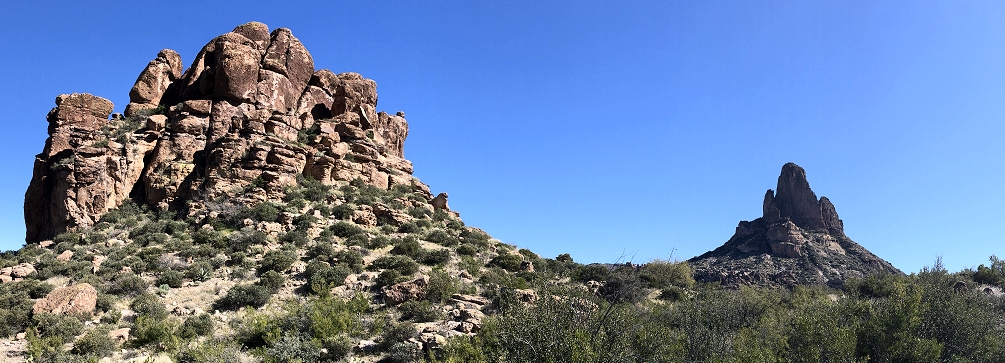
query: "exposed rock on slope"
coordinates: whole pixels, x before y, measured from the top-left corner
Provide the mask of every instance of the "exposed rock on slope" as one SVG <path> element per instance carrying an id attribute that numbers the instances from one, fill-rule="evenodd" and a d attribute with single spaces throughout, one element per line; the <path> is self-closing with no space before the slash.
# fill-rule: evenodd
<path id="1" fill-rule="evenodd" d="M 376 111 L 376 83 L 355 73 L 336 74 L 326 69 L 315 70 L 312 56 L 289 29 L 281 28 L 270 32 L 267 25 L 253 22 L 241 26 L 206 43 L 187 70 L 182 73 L 182 60 L 176 51 L 163 49 L 140 74 L 131 92 L 125 115 L 111 115 L 114 106 L 107 99 L 87 94 L 60 95 L 48 116 L 49 136 L 43 152 L 37 155 L 32 179 L 25 197 L 26 239 L 29 243 L 49 239 L 58 234 L 94 224 L 105 213 L 129 198 L 163 209 L 179 210 L 191 215 L 206 212 L 205 202 L 222 197 L 245 199 L 249 203 L 276 198 L 302 174 L 327 184 L 359 178 L 384 190 L 396 184 L 414 185 L 428 194 L 428 188 L 412 177 L 412 164 L 403 158 L 403 145 L 409 129 L 403 113 L 392 115 Z"/>
<path id="2" fill-rule="evenodd" d="M 809 186 L 804 169 L 793 163 L 783 165 L 776 191 L 768 190 L 764 200 L 762 217 L 751 221 L 741 221 L 731 239 L 722 246 L 690 260 L 700 280 L 721 282 L 732 286 L 748 284 L 769 285 L 824 284 L 839 286 L 848 278 L 879 272 L 902 274 L 899 270 L 845 236 L 843 226 L 833 205 L 826 197 L 818 198 Z"/>

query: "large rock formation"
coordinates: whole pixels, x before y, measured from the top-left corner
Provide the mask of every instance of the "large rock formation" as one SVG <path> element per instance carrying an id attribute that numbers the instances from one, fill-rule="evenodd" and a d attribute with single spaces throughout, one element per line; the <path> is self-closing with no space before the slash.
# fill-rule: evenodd
<path id="1" fill-rule="evenodd" d="M 902 274 L 899 270 L 845 236 L 843 226 L 834 206 L 826 197 L 818 198 L 809 186 L 804 169 L 793 163 L 788 163 L 783 166 L 775 191 L 768 189 L 764 199 L 762 217 L 751 221 L 741 221 L 731 239 L 720 247 L 690 260 L 698 278 L 705 281 L 717 281 L 733 286 L 748 284 L 771 285 L 822 284 L 841 286 L 846 279 L 874 273 L 891 273 Z"/>
<path id="2" fill-rule="evenodd" d="M 281 28 L 270 32 L 266 24 L 251 22 L 213 39 L 204 46 L 184 73 L 179 53 L 165 48 L 143 69 L 130 93 L 125 115 L 111 115 L 114 106 L 107 99 L 87 94 L 60 95 L 49 115 L 49 138 L 35 162 L 33 176 L 25 198 L 26 241 L 36 242 L 82 227 L 93 225 L 102 215 L 129 198 L 154 207 L 181 211 L 191 215 L 205 212 L 212 201 L 223 197 L 249 203 L 282 196 L 285 187 L 303 175 L 327 184 L 357 179 L 385 189 L 401 183 L 428 192 L 428 188 L 412 176 L 412 164 L 403 158 L 403 145 L 409 129 L 402 112 L 392 115 L 375 111 L 377 102 L 376 83 L 355 73 L 336 74 L 326 69 L 316 70 L 310 53 L 289 29 Z"/>

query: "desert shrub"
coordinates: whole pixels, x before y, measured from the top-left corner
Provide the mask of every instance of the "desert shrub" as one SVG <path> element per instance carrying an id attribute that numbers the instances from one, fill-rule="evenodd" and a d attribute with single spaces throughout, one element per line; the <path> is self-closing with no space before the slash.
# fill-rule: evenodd
<path id="1" fill-rule="evenodd" d="M 406 320 L 411 320 L 415 322 L 431 322 L 441 319 L 443 314 L 438 308 L 434 306 L 427 300 L 412 300 L 403 303 L 397 306 L 398 310 L 402 313 L 401 319 Z"/>
<path id="2" fill-rule="evenodd" d="M 101 317 L 100 322 L 107 324 L 114 324 L 118 323 L 122 316 L 121 312 L 117 310 L 109 310 Z"/>
<path id="3" fill-rule="evenodd" d="M 8 283 L 0 285 L 0 336 L 9 336 L 23 331 L 29 324 L 34 301 L 27 290 L 18 288 L 19 285 L 23 286 L 22 282 L 30 280 L 22 280 L 24 281 L 13 283 Z"/>
<path id="4" fill-rule="evenodd" d="M 416 233 L 420 231 L 422 229 L 414 222 L 408 222 L 399 226 L 398 231 L 400 233 Z"/>
<path id="5" fill-rule="evenodd" d="M 247 251 L 251 246 L 260 245 L 264 245 L 267 241 L 267 236 L 264 232 L 248 227 L 232 233 L 228 237 L 228 246 L 231 251 Z"/>
<path id="6" fill-rule="evenodd" d="M 440 268 L 436 268 L 430 272 L 425 299 L 432 302 L 439 303 L 443 303 L 449 300 L 450 296 L 458 292 L 459 288 L 459 281 L 452 277 L 444 270 Z"/>
<path id="7" fill-rule="evenodd" d="M 48 313 L 41 313 L 32 315 L 33 324 L 42 337 L 58 337 L 67 342 L 80 333 L 83 329 L 84 325 L 78 317 L 67 315 L 60 315 Z"/>
<path id="8" fill-rule="evenodd" d="M 456 246 L 459 242 L 458 238 L 440 229 L 437 229 L 430 232 L 426 235 L 425 240 L 445 246 L 449 247 Z"/>
<path id="9" fill-rule="evenodd" d="M 90 330 L 85 334 L 74 342 L 71 352 L 74 354 L 96 358 L 104 357 L 110 355 L 117 348 L 117 344 L 112 338 L 108 336 L 108 328 L 96 328 Z"/>
<path id="10" fill-rule="evenodd" d="M 643 286 L 637 274 L 629 269 L 615 271 L 607 279 L 605 284 L 600 287 L 597 292 L 598 295 L 612 304 L 625 303 L 635 303 L 640 301 L 645 298 L 648 292 Z"/>
<path id="11" fill-rule="evenodd" d="M 177 288 L 181 287 L 183 282 L 184 276 L 180 272 L 169 270 L 160 275 L 156 281 L 155 284 L 159 286 L 162 285 L 166 285 L 172 288 Z"/>
<path id="12" fill-rule="evenodd" d="M 459 268 L 467 272 L 473 277 L 479 277 L 481 274 L 481 270 L 482 264 L 476 258 L 469 256 L 461 256 L 461 259 L 458 265 Z"/>
<path id="13" fill-rule="evenodd" d="M 417 206 L 418 207 L 413 207 L 409 209 L 407 213 L 414 218 L 419 219 L 427 219 L 431 217 L 433 213 L 429 209 Z"/>
<path id="14" fill-rule="evenodd" d="M 252 208 L 240 214 L 242 218 L 240 219 L 248 218 L 256 221 L 275 222 L 279 218 L 281 211 L 280 205 L 270 202 L 263 202 L 256 205 Z"/>
<path id="15" fill-rule="evenodd" d="M 274 250 L 266 253 L 260 262 L 258 273 L 261 274 L 270 271 L 282 272 L 290 267 L 296 259 L 291 253 L 279 250 Z"/>
<path id="16" fill-rule="evenodd" d="M 446 227 L 449 229 L 458 230 L 462 230 L 466 227 L 462 221 L 458 220 L 454 219 L 456 220 L 451 220 L 446 223 Z"/>
<path id="17" fill-rule="evenodd" d="M 418 335 L 418 333 L 411 323 L 390 323 L 382 333 L 378 345 L 378 349 L 385 350 L 389 348 L 394 344 L 404 342 Z"/>
<path id="18" fill-rule="evenodd" d="M 358 226 L 352 223 L 344 221 L 339 221 L 328 227 L 328 230 L 336 236 L 344 238 L 350 237 L 354 235 L 363 234 L 364 230 Z"/>
<path id="19" fill-rule="evenodd" d="M 346 239 L 346 245 L 351 246 L 365 246 L 370 245 L 369 238 L 364 232 L 360 234 L 352 235 Z"/>
<path id="20" fill-rule="evenodd" d="M 298 229 L 297 230 L 293 230 L 283 234 L 279 237 L 279 241 L 286 245 L 303 246 L 307 244 L 309 240 L 305 232 L 303 232 L 307 229 L 302 230 Z"/>
<path id="21" fill-rule="evenodd" d="M 999 259 L 993 254 L 990 258 L 990 266 L 986 266 L 982 264 L 978 266 L 972 277 L 975 282 L 992 285 L 1005 288 L 1005 261 Z"/>
<path id="22" fill-rule="evenodd" d="M 307 259 L 317 259 L 323 261 L 329 261 L 335 258 L 336 252 L 332 244 L 327 242 L 319 241 L 307 251 L 306 255 Z"/>
<path id="23" fill-rule="evenodd" d="M 391 254 L 407 256 L 416 259 L 420 258 L 424 252 L 424 250 L 421 246 L 418 239 L 410 235 L 398 241 L 394 244 L 394 248 L 390 252 Z"/>
<path id="24" fill-rule="evenodd" d="M 405 342 L 400 342 L 394 344 L 387 348 L 387 356 L 380 362 L 397 363 L 403 363 L 418 362 L 422 356 L 422 352 L 416 345 Z"/>
<path id="25" fill-rule="evenodd" d="M 267 350 L 268 362 L 285 363 L 308 362 L 315 362 L 320 360 L 321 356 L 321 346 L 317 341 L 306 338 L 294 333 L 288 332 L 283 335 L 269 346 Z"/>
<path id="26" fill-rule="evenodd" d="M 341 265 L 331 266 L 326 263 L 314 260 L 309 263 L 305 270 L 305 276 L 308 282 L 307 287 L 308 291 L 318 294 L 324 293 L 329 288 L 343 285 L 345 280 L 352 272 L 347 266 Z"/>
<path id="27" fill-rule="evenodd" d="M 844 288 L 845 292 L 855 297 L 876 298 L 885 298 L 894 294 L 898 288 L 897 285 L 902 282 L 898 276 L 891 274 L 879 274 L 860 279 L 848 279 L 845 283 Z"/>
<path id="28" fill-rule="evenodd" d="M 331 211 L 331 215 L 338 219 L 342 220 L 346 220 L 350 219 L 353 215 L 356 208 L 355 204 L 348 203 L 345 203 L 332 207 Z"/>
<path id="29" fill-rule="evenodd" d="M 369 244 L 365 247 L 369 249 L 379 249 L 387 246 L 391 244 L 391 239 L 384 235 L 380 235 L 373 238 L 369 240 Z"/>
<path id="30" fill-rule="evenodd" d="M 177 327 L 177 323 L 172 319 L 141 315 L 136 320 L 130 333 L 136 338 L 131 343 L 135 346 L 153 345 L 165 350 L 171 350 L 178 345 L 179 339 L 174 333 Z"/>
<path id="31" fill-rule="evenodd" d="M 398 270 L 389 269 L 383 271 L 379 274 L 375 280 L 375 287 L 378 288 L 385 286 L 390 286 L 402 282 L 407 281 L 407 277 L 403 276 Z"/>
<path id="32" fill-rule="evenodd" d="M 434 356 L 431 361 L 442 363 L 485 363 L 489 362 L 481 348 L 482 343 L 480 339 L 476 337 L 470 337 L 462 336 L 448 339 L 447 344 L 442 347 L 438 352 L 434 352 Z"/>
<path id="33" fill-rule="evenodd" d="M 335 256 L 335 261 L 350 268 L 354 273 L 358 273 L 362 271 L 363 263 L 364 262 L 362 253 L 355 250 L 348 249 L 338 252 Z"/>
<path id="34" fill-rule="evenodd" d="M 418 272 L 419 266 L 414 260 L 406 256 L 395 256 L 383 256 L 374 260 L 368 268 L 373 269 L 392 269 L 397 271 L 404 276 L 409 276 L 417 272 Z"/>
<path id="35" fill-rule="evenodd" d="M 432 227 L 433 225 L 431 221 L 423 219 L 419 219 L 414 222 L 420 229 L 427 229 Z"/>
<path id="36" fill-rule="evenodd" d="M 181 348 L 175 357 L 178 363 L 241 363 L 241 358 L 240 349 L 229 345 L 225 342 L 221 340 L 208 340 L 195 346 L 187 345 Z"/>
<path id="37" fill-rule="evenodd" d="M 695 284 L 692 271 L 689 265 L 685 261 L 673 262 L 662 260 L 653 260 L 643 266 L 639 273 L 640 277 L 647 287 L 659 289 L 665 289 L 670 287 L 689 288 L 693 288 Z"/>
<path id="38" fill-rule="evenodd" d="M 304 233 L 308 230 L 315 224 L 318 222 L 318 218 L 312 214 L 308 213 L 304 213 L 293 218 L 293 223 L 295 230 Z"/>
<path id="39" fill-rule="evenodd" d="M 215 270 L 214 266 L 209 262 L 203 261 L 199 261 L 192 264 L 187 268 L 185 272 L 184 277 L 189 278 L 195 281 L 205 281 L 211 278 Z"/>
<path id="40" fill-rule="evenodd" d="M 142 316 L 148 316 L 158 318 L 163 318 L 167 316 L 167 312 L 165 306 L 155 294 L 144 293 L 136 297 L 130 304 L 130 308 L 138 314 Z"/>
<path id="41" fill-rule="evenodd" d="M 221 310 L 236 310 L 248 306 L 258 308 L 265 305 L 275 291 L 265 286 L 245 284 L 243 285 L 237 285 L 227 292 L 227 295 L 221 298 L 214 303 L 214 309 Z"/>
<path id="42" fill-rule="evenodd" d="M 504 269 L 511 272 L 515 272 L 520 270 L 521 264 L 523 260 L 521 256 L 507 253 L 503 253 L 491 259 L 488 265 L 491 266 L 496 266 Z"/>
<path id="43" fill-rule="evenodd" d="M 200 336 L 206 336 L 212 334 L 214 326 L 214 322 L 211 315 L 204 313 L 199 315 L 190 317 L 185 320 L 178 331 L 178 335 L 182 338 L 189 339 Z"/>
<path id="44" fill-rule="evenodd" d="M 599 264 L 589 264 L 591 265 L 580 266 L 573 274 L 573 280 L 581 282 L 596 281 L 606 281 L 610 274 L 610 270 L 606 266 Z"/>
<path id="45" fill-rule="evenodd" d="M 107 289 L 108 293 L 120 296 L 132 296 L 140 294 L 147 290 L 148 284 L 141 278 L 134 274 L 128 273 L 126 274 L 121 274 L 116 276 L 109 285 Z"/>
<path id="46" fill-rule="evenodd" d="M 352 339 L 345 334 L 340 334 L 338 335 L 324 338 L 320 340 L 322 347 L 326 353 L 322 354 L 322 359 L 326 359 L 330 361 L 339 361 L 349 355 L 355 345 Z"/>
<path id="47" fill-rule="evenodd" d="M 447 263 L 450 259 L 450 251 L 447 249 L 438 249 L 434 250 L 425 250 L 420 257 L 420 261 L 425 265 L 439 265 Z"/>
<path id="48" fill-rule="evenodd" d="M 275 291 L 283 287 L 286 281 L 286 277 L 282 274 L 278 272 L 274 271 L 267 271 L 261 275 L 259 280 L 255 284 L 266 288 Z"/>
<path id="49" fill-rule="evenodd" d="M 309 176 L 298 176 L 298 182 L 302 188 L 302 193 L 307 200 L 318 202 L 325 200 L 331 194 L 331 187 L 320 182 Z"/>
<path id="50" fill-rule="evenodd" d="M 475 246 L 471 244 L 466 243 L 457 247 L 456 251 L 459 255 L 470 256 L 474 256 L 476 255 L 478 251 L 476 247 Z"/>

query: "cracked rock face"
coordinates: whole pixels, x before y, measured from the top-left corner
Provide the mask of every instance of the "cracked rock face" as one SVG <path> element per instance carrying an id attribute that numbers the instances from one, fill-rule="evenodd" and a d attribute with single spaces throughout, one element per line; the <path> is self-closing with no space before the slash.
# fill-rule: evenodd
<path id="1" fill-rule="evenodd" d="M 765 193 L 762 218 L 740 222 L 733 237 L 722 246 L 690 260 L 698 278 L 705 281 L 718 281 L 728 286 L 751 285 L 771 285 L 790 286 L 796 284 L 825 284 L 840 287 L 847 278 L 882 272 L 902 274 L 899 270 L 845 236 L 843 226 L 834 206 L 826 197 L 818 198 L 810 188 L 804 169 L 793 163 L 783 165 L 775 190 L 770 189 Z"/>
<path id="2" fill-rule="evenodd" d="M 264 23 L 251 22 L 208 41 L 185 71 L 179 53 L 165 48 L 142 70 L 129 94 L 130 102 L 122 116 L 110 117 L 114 107 L 109 100 L 89 94 L 60 95 L 48 117 L 49 137 L 41 154 L 37 154 L 32 179 L 25 196 L 26 242 L 33 243 L 95 223 L 103 214 L 129 199 L 158 208 L 197 214 L 204 201 L 223 198 L 258 200 L 281 197 L 285 186 L 295 183 L 298 176 L 308 176 L 326 184 L 357 179 L 385 189 L 400 184 L 429 189 L 411 175 L 414 169 L 402 152 L 409 128 L 402 111 L 393 115 L 377 111 L 376 82 L 355 73 L 335 73 L 326 69 L 316 70 L 311 54 L 289 29 L 270 30 Z M 253 184 L 256 196 L 237 195 Z"/>

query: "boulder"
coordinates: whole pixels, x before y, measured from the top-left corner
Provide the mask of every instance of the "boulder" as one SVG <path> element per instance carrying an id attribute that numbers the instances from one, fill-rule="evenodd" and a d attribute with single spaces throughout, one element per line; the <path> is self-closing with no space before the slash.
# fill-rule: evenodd
<path id="1" fill-rule="evenodd" d="M 36 301 L 33 308 L 33 314 L 45 313 L 60 314 L 74 314 L 89 313 L 94 311 L 96 305 L 97 293 L 96 289 L 88 283 L 83 283 L 75 285 L 55 289 L 44 298 Z"/>
<path id="2" fill-rule="evenodd" d="M 442 210 L 449 210 L 449 207 L 447 203 L 448 197 L 447 193 L 443 192 L 445 193 L 440 193 L 430 202 L 434 208 Z"/>
<path id="3" fill-rule="evenodd" d="M 298 94 L 304 90 L 312 76 L 315 72 L 313 58 L 300 41 L 285 27 L 274 30 L 271 36 L 271 41 L 262 61 L 263 68 L 279 73 L 287 77 Z"/>
<path id="4" fill-rule="evenodd" d="M 70 260 L 73 256 L 74 254 L 71 250 L 66 250 L 61 253 L 54 258 L 59 261 L 66 262 Z"/>
<path id="5" fill-rule="evenodd" d="M 172 82 L 181 77 L 183 64 L 180 55 L 174 51 L 169 49 L 165 49 L 160 51 L 155 59 L 149 62 L 145 69 L 141 72 L 129 94 L 130 99 L 130 103 L 155 105 L 159 104 L 164 94 L 168 89 Z M 131 110 L 125 115 L 130 116 L 135 112 Z"/>
<path id="6" fill-rule="evenodd" d="M 231 32 L 218 37 L 215 44 L 216 62 L 214 69 L 214 84 L 213 93 L 218 97 L 237 102 L 248 103 L 254 103 L 257 91 L 258 79 L 260 67 L 261 53 L 254 42 L 240 34 Z"/>
<path id="7" fill-rule="evenodd" d="M 418 300 L 424 298 L 426 293 L 426 289 L 428 285 L 429 278 L 425 276 L 421 276 L 413 280 L 383 287 L 381 291 L 383 298 L 385 304 L 389 306 L 395 306 L 407 301 L 414 300 Z"/>
<path id="8" fill-rule="evenodd" d="M 22 263 L 15 266 L 11 269 L 10 276 L 17 278 L 21 278 L 29 276 L 31 274 L 36 272 L 36 270 L 32 264 L 28 263 Z"/>

